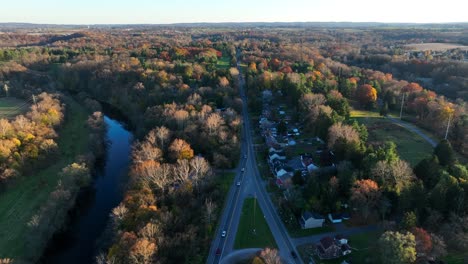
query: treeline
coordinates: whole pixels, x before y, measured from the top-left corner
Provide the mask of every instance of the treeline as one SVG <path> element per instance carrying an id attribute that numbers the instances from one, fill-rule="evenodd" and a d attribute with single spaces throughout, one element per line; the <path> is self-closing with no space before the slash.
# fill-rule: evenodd
<path id="1" fill-rule="evenodd" d="M 332 102 L 337 111 L 345 117 L 349 114 L 349 106 L 347 101 L 352 101 L 355 107 L 366 109 L 379 110 L 381 114 L 385 115 L 392 111 L 399 111 L 403 100 L 404 103 L 404 112 L 410 115 L 410 120 L 440 136 L 445 136 L 445 129 L 450 118 L 451 126 L 449 139 L 460 153 L 464 155 L 468 154 L 468 117 L 466 104 L 461 100 L 454 102 L 449 101 L 432 91 L 425 89 L 417 83 L 394 79 L 391 74 L 346 65 L 321 56 L 318 49 L 305 44 L 299 45 L 292 44 L 281 46 L 274 46 L 258 41 L 244 43 L 243 59 L 248 63 L 247 84 L 251 91 L 268 89 L 274 92 L 280 91 L 288 100 L 291 105 L 295 105 L 304 94 L 312 93 L 335 97 L 337 91 L 346 99 Z M 261 105 L 261 97 L 252 96 L 251 105 L 258 110 Z M 326 128 L 322 135 L 326 134 Z"/>
<path id="2" fill-rule="evenodd" d="M 14 120 L 0 119 L 0 186 L 4 189 L 6 183 L 19 175 L 26 175 L 51 163 L 57 153 L 57 146 L 56 139 L 58 135 L 56 131 L 60 126 L 63 120 L 65 110 L 65 106 L 61 103 L 57 94 L 40 93 L 37 97 L 37 103 L 32 105 L 30 111 L 24 115 L 17 116 Z"/>

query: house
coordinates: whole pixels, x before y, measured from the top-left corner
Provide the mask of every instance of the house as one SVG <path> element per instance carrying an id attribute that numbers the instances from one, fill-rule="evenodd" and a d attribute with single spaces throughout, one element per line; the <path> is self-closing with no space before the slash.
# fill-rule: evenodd
<path id="1" fill-rule="evenodd" d="M 288 168 L 281 166 L 279 166 L 275 168 L 275 175 L 277 178 L 282 177 L 285 175 L 289 174 L 291 177 L 292 175 L 291 171 L 288 170 Z"/>
<path id="2" fill-rule="evenodd" d="M 283 149 L 282 149 L 278 147 L 274 146 L 269 148 L 269 153 L 275 152 L 276 153 L 283 152 Z"/>
<path id="3" fill-rule="evenodd" d="M 342 256 L 341 245 L 338 244 L 332 237 L 328 236 L 323 238 L 322 238 L 316 247 L 317 251 L 317 255 L 322 259 L 330 259 L 337 258 Z"/>
<path id="4" fill-rule="evenodd" d="M 337 223 L 341 223 L 342 221 L 342 219 L 340 215 L 338 214 L 330 214 L 329 212 L 328 217 L 328 218 L 332 223 L 336 224 Z"/>
<path id="5" fill-rule="evenodd" d="M 269 155 L 269 161 L 272 162 L 274 162 L 272 161 L 276 159 L 281 160 L 285 160 L 286 158 L 287 157 L 280 155 L 282 154 L 274 153 L 271 155 Z"/>
<path id="6" fill-rule="evenodd" d="M 287 162 L 287 166 L 291 167 L 294 171 L 303 171 L 304 169 L 304 167 L 301 162 L 300 157 L 294 157 Z"/>
<path id="7" fill-rule="evenodd" d="M 302 229 L 313 228 L 322 227 L 325 220 L 326 219 L 322 216 L 318 214 L 307 211 L 303 213 L 301 217 L 300 222 Z"/>
<path id="8" fill-rule="evenodd" d="M 313 159 L 311 155 L 307 154 L 302 154 L 300 158 L 301 158 L 301 162 L 304 167 L 307 168 L 307 171 L 310 172 L 320 169 L 314 164 L 313 163 Z"/>
<path id="9" fill-rule="evenodd" d="M 318 256 L 322 259 L 331 259 L 336 258 L 350 254 L 352 252 L 351 248 L 348 244 L 348 240 L 340 235 L 338 235 L 334 238 L 329 236 L 322 238 L 316 246 L 316 252 Z"/>

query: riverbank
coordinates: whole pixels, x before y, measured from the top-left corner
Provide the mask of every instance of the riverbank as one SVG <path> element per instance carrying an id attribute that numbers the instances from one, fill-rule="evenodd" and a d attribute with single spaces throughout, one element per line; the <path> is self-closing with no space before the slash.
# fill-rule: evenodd
<path id="1" fill-rule="evenodd" d="M 96 242 L 100 238 L 106 227 L 112 209 L 118 205 L 122 199 L 123 195 L 123 190 L 127 177 L 127 171 L 130 160 L 129 156 L 133 134 L 126 130 L 124 125 L 115 120 L 105 116 L 104 119 L 108 129 L 106 135 L 108 143 L 106 150 L 106 154 L 103 160 L 96 169 L 93 178 L 93 182 L 87 192 L 82 192 L 77 200 L 77 204 L 71 212 L 70 220 L 66 230 L 55 235 L 43 257 L 41 263 L 53 264 L 66 263 L 70 264 L 75 263 L 92 263 L 96 254 Z"/>
<path id="2" fill-rule="evenodd" d="M 23 259 L 31 261 L 37 260 L 41 253 L 44 246 L 42 241 L 36 241 L 30 238 L 31 229 L 28 225 L 33 217 L 48 200 L 50 195 L 56 188 L 58 183 L 61 178 L 61 172 L 63 168 L 75 161 L 78 156 L 86 154 L 88 145 L 88 141 L 89 129 L 85 126 L 88 115 L 85 109 L 72 99 L 66 101 L 68 108 L 68 115 L 64 124 L 59 132 L 60 136 L 57 141 L 59 152 L 58 158 L 54 164 L 38 172 L 35 176 L 27 177 L 22 177 L 4 192 L 0 194 L 0 229 L 2 233 L 0 236 L 0 258 Z"/>

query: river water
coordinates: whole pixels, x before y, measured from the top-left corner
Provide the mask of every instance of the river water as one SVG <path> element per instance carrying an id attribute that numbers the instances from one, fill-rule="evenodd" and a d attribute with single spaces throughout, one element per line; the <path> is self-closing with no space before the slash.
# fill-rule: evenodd
<path id="1" fill-rule="evenodd" d="M 119 204 L 123 196 L 123 187 L 127 177 L 128 168 L 130 160 L 131 142 L 133 138 L 132 134 L 122 123 L 105 115 L 104 119 L 108 127 L 107 136 L 108 145 L 105 158 L 101 165 L 96 170 L 91 190 L 78 196 L 77 205 L 73 213 L 67 231 L 55 237 L 49 248 L 41 260 L 42 263 L 73 264 L 94 263 L 97 252 L 95 252 L 96 244 L 97 239 L 102 235 L 108 221 L 111 210 Z"/>

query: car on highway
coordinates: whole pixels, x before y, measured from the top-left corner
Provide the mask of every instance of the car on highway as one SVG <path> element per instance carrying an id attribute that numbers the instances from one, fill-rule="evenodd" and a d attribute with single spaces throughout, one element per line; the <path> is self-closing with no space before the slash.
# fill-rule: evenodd
<path id="1" fill-rule="evenodd" d="M 226 237 L 226 232 L 227 231 L 223 230 L 221 235 L 223 238 Z"/>
<path id="2" fill-rule="evenodd" d="M 241 172 L 244 172 L 245 170 L 245 168 L 243 168 L 242 167 Z"/>
<path id="3" fill-rule="evenodd" d="M 221 249 L 219 248 L 218 247 L 215 253 L 218 257 L 221 253 Z"/>
<path id="4" fill-rule="evenodd" d="M 241 182 L 239 180 L 236 184 L 236 186 L 240 186 L 241 184 Z"/>
<path id="5" fill-rule="evenodd" d="M 244 159 L 247 159 L 247 155 L 244 155 Z"/>

